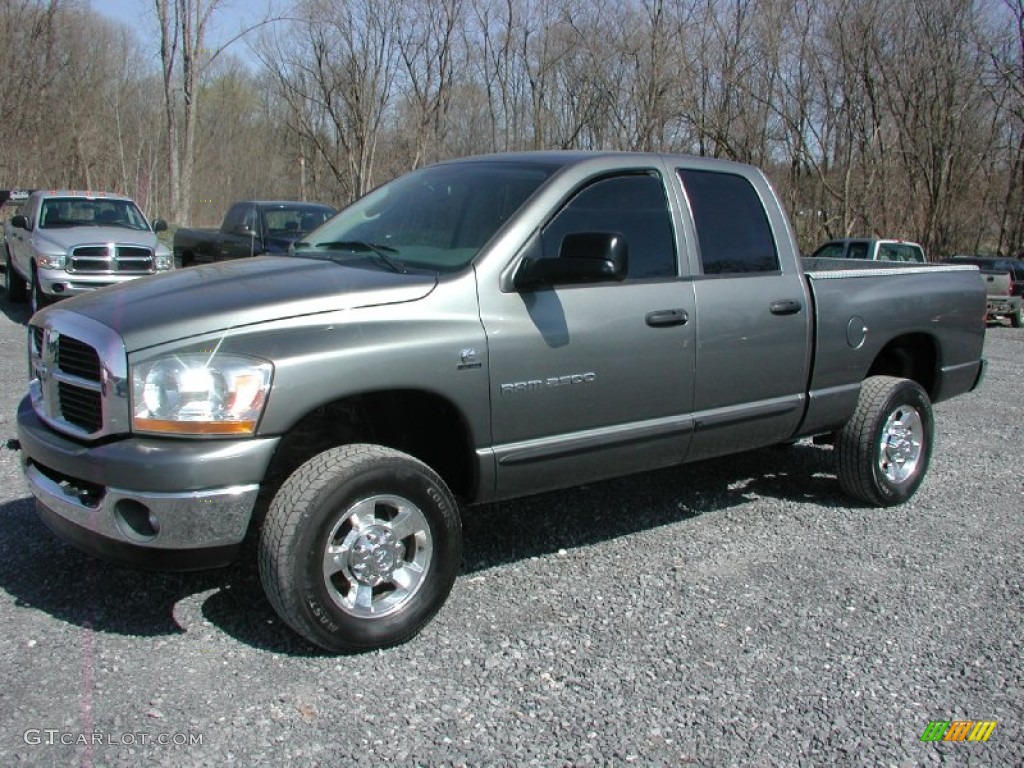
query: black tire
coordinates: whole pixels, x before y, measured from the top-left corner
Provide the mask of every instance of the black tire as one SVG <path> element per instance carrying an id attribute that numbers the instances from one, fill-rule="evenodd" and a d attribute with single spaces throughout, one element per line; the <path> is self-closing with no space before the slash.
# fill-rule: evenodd
<path id="1" fill-rule="evenodd" d="M 25 280 L 15 271 L 9 250 L 5 245 L 5 289 L 8 299 L 13 302 L 24 302 L 27 298 L 27 285 Z"/>
<path id="2" fill-rule="evenodd" d="M 1024 308 L 1019 308 L 1010 315 L 1010 319 L 1012 327 L 1017 328 L 1021 328 L 1024 323 Z"/>
<path id="3" fill-rule="evenodd" d="M 929 397 L 922 387 L 912 380 L 876 375 L 863 381 L 858 403 L 853 415 L 837 436 L 835 447 L 838 478 L 844 491 L 855 498 L 874 506 L 892 506 L 904 502 L 916 492 L 927 472 L 933 441 L 933 415 Z"/>
<path id="4" fill-rule="evenodd" d="M 30 309 L 33 314 L 49 305 L 53 301 L 40 289 L 36 268 L 33 266 L 31 274 L 31 285 L 29 286 L 30 300 Z"/>
<path id="5" fill-rule="evenodd" d="M 262 583 L 271 605 L 289 626 L 312 643 L 333 652 L 355 652 L 397 645 L 410 639 L 424 627 L 446 601 L 462 562 L 462 531 L 457 503 L 440 477 L 427 466 L 409 455 L 376 445 L 354 444 L 326 450 L 303 464 L 285 482 L 270 504 L 260 536 L 259 564 Z M 402 527 L 394 537 L 396 522 Z M 333 554 L 331 569 L 325 565 Z"/>

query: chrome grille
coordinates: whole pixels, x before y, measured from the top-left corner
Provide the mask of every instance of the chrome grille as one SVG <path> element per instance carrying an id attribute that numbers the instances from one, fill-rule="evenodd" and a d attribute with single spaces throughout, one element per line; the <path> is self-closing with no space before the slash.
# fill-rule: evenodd
<path id="1" fill-rule="evenodd" d="M 75 247 L 72 251 L 67 269 L 68 273 L 149 274 L 155 271 L 154 255 L 152 249 L 144 246 L 105 244 L 103 245 L 86 245 Z"/>
<path id="2" fill-rule="evenodd" d="M 64 420 L 83 429 L 89 433 L 97 432 L 102 426 L 102 404 L 100 392 L 87 389 L 65 382 L 58 382 L 58 391 L 60 414 Z"/>
<path id="3" fill-rule="evenodd" d="M 58 339 L 57 350 L 55 361 L 59 369 L 66 373 L 84 378 L 92 381 L 99 382 L 101 377 L 100 361 L 96 350 L 84 343 L 68 336 L 61 335 Z"/>
<path id="4" fill-rule="evenodd" d="M 83 316 L 55 309 L 48 313 L 40 325 L 30 325 L 29 341 L 32 377 L 28 385 L 33 407 L 40 418 L 54 429 L 81 439 L 91 439 L 129 431 L 127 363 L 123 342 L 117 334 L 106 326 Z"/>
<path id="5" fill-rule="evenodd" d="M 118 257 L 138 257 L 149 258 L 153 255 L 151 249 L 139 246 L 118 246 Z"/>
<path id="6" fill-rule="evenodd" d="M 81 257 L 101 257 L 106 258 L 109 254 L 109 248 L 105 245 L 100 246 L 81 246 L 74 249 L 74 255 Z"/>

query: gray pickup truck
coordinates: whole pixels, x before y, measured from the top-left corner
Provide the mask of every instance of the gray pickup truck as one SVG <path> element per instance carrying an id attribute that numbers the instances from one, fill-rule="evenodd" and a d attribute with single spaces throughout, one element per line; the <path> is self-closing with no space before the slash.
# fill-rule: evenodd
<path id="1" fill-rule="evenodd" d="M 1024 261 L 1009 258 L 982 256 L 954 256 L 946 261 L 953 264 L 972 264 L 978 267 L 986 284 L 988 300 L 988 319 L 993 322 L 999 322 L 1004 318 L 1009 319 L 1013 328 L 1021 328 L 1024 324 Z"/>
<path id="2" fill-rule="evenodd" d="M 833 444 L 839 485 L 863 504 L 885 506 L 908 500 L 925 477 L 933 441 L 932 403 L 971 391 L 983 376 L 985 289 L 975 267 L 800 259 L 788 220 L 764 175 L 751 166 L 686 156 L 554 152 L 488 156 L 438 164 L 400 177 L 357 201 L 281 257 L 265 257 L 192 268 L 87 295 L 35 315 L 29 325 L 30 384 L 17 416 L 23 466 L 41 518 L 60 536 L 97 556 L 156 570 L 226 564 L 254 540 L 265 592 L 283 620 L 312 643 L 338 652 L 402 643 L 419 631 L 443 604 L 461 567 L 461 515 L 474 505 L 815 436 Z"/>

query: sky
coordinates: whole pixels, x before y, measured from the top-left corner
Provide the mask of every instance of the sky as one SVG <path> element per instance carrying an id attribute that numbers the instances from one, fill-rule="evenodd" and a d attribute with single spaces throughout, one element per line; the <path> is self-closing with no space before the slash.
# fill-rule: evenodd
<path id="1" fill-rule="evenodd" d="M 284 4 L 284 0 L 222 0 L 213 15 L 207 33 L 206 46 L 213 48 L 219 47 L 236 35 L 243 29 L 260 21 L 270 9 L 280 9 Z M 91 6 L 93 10 L 109 18 L 125 23 L 134 31 L 139 42 L 147 53 L 152 52 L 154 59 L 158 54 L 159 35 L 156 17 L 154 0 L 91 0 Z M 252 63 L 253 57 L 244 38 L 231 44 L 228 50 L 244 62 Z M 251 36 L 254 43 L 258 32 L 254 32 Z"/>

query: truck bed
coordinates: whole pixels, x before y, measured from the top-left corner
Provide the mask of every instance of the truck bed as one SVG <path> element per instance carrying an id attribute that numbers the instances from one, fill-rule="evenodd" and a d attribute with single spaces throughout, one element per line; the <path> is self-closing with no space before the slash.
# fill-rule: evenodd
<path id="1" fill-rule="evenodd" d="M 976 338 L 982 331 L 978 320 L 985 313 L 984 297 L 975 267 L 943 264 L 914 265 L 836 259 L 803 258 L 803 265 L 815 307 L 814 342 L 815 354 L 809 386 L 808 414 L 801 431 L 807 435 L 846 419 L 859 394 L 860 382 L 882 362 L 898 369 L 903 359 L 914 359 L 900 345 L 915 344 L 934 351 L 927 363 L 907 363 L 903 375 L 921 380 L 934 403 L 971 389 L 979 373 Z M 935 333 L 936 322 L 941 318 L 943 329 L 941 357 Z M 962 299 L 973 290 L 977 297 L 976 306 Z M 962 273 L 962 279 L 950 279 L 947 273 Z M 887 346 L 887 339 L 901 340 Z"/>

